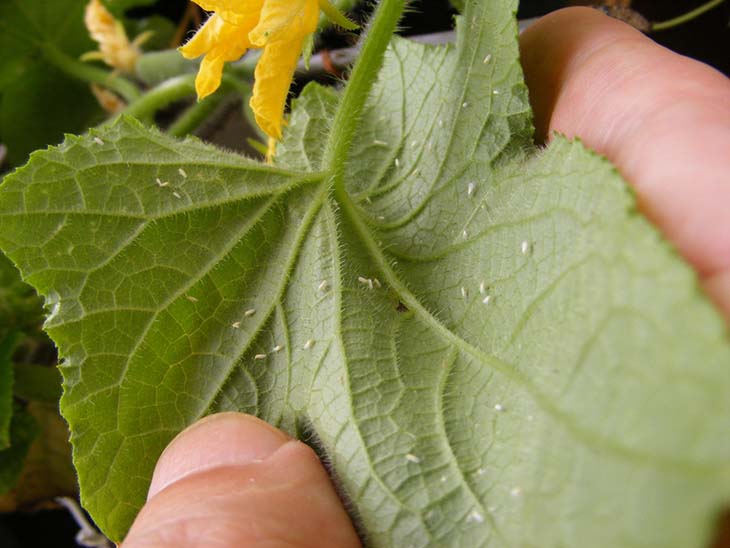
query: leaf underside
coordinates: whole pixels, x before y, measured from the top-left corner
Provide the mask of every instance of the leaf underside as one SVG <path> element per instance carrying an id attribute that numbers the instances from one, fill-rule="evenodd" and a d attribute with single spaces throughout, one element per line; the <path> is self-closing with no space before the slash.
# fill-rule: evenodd
<path id="1" fill-rule="evenodd" d="M 634 199 L 613 167 L 578 143 L 556 137 L 547 150 L 534 149 L 527 93 L 518 61 L 514 1 L 469 3 L 454 47 L 431 47 L 396 39 L 369 100 L 348 166 L 348 202 L 335 201 L 321 147 L 339 100 L 333 91 L 310 85 L 298 99 L 274 169 L 190 140 L 177 142 L 128 120 L 33 156 L 28 166 L 7 177 L 0 193 L 0 244 L 45 298 L 50 314 L 46 326 L 64 357 L 63 413 L 70 425 L 84 504 L 110 538 L 121 540 L 143 501 L 156 458 L 174 435 L 203 415 L 224 410 L 242 410 L 315 440 L 332 464 L 372 546 L 703 546 L 716 513 L 730 496 L 730 348 L 722 321 L 696 287 L 695 275 L 636 211 Z"/>

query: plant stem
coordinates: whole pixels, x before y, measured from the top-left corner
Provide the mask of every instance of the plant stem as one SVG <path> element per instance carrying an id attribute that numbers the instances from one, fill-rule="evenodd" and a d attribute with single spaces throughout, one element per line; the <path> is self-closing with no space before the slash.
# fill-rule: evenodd
<path id="1" fill-rule="evenodd" d="M 699 7 L 678 17 L 665 21 L 651 24 L 651 31 L 660 31 L 672 28 L 683 24 L 722 4 L 726 0 L 712 0 Z"/>
<path id="2" fill-rule="evenodd" d="M 170 126 L 167 130 L 167 133 L 175 137 L 182 137 L 191 133 L 197 129 L 218 107 L 226 96 L 221 93 L 217 93 L 201 101 L 197 102 L 192 105 L 183 113 Z"/>
<path id="3" fill-rule="evenodd" d="M 180 100 L 195 94 L 195 74 L 189 74 L 172 78 L 153 88 L 137 100 L 128 105 L 128 107 L 122 113 L 135 117 L 144 122 L 151 122 L 156 112 L 175 101 Z"/>
<path id="4" fill-rule="evenodd" d="M 335 193 L 339 194 L 344 193 L 344 178 L 351 147 L 368 95 L 377 78 L 383 62 L 384 54 L 399 21 L 407 0 L 380 0 L 363 43 L 359 58 L 354 67 L 336 114 L 325 150 L 325 165 L 333 172 Z"/>
<path id="5" fill-rule="evenodd" d="M 150 90 L 136 101 L 130 104 L 122 113 L 133 116 L 146 123 L 152 123 L 156 112 L 176 101 L 184 99 L 196 94 L 195 85 L 196 74 L 188 74 L 171 78 Z M 170 131 L 173 135 L 179 136 L 188 133 L 197 127 L 204 119 L 219 103 L 225 92 L 236 92 L 244 96 L 248 90 L 248 86 L 231 75 L 224 74 L 222 78 L 219 93 L 195 104 L 171 126 Z"/>
<path id="6" fill-rule="evenodd" d="M 41 46 L 48 61 L 65 73 L 73 77 L 89 83 L 95 83 L 110 89 L 118 94 L 128 102 L 133 102 L 141 96 L 140 90 L 130 81 L 123 77 L 114 75 L 108 71 L 91 65 L 78 60 L 66 54 L 52 44 L 45 43 Z"/>

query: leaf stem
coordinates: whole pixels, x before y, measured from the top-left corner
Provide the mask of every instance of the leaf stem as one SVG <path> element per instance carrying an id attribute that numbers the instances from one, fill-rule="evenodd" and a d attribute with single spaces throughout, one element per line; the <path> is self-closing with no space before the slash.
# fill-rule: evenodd
<path id="1" fill-rule="evenodd" d="M 151 123 L 156 112 L 176 101 L 195 95 L 195 74 L 185 74 L 165 81 L 152 89 L 131 104 L 124 110 L 124 114 L 130 115 L 146 123 Z M 230 75 L 224 74 L 221 83 L 220 91 L 235 91 L 245 93 L 246 85 Z M 206 104 L 207 99 L 197 104 L 202 105 Z"/>
<path id="2" fill-rule="evenodd" d="M 227 96 L 221 93 L 217 93 L 201 101 L 194 103 L 173 122 L 168 129 L 167 133 L 175 137 L 182 137 L 191 133 L 197 129 L 218 107 Z"/>
<path id="3" fill-rule="evenodd" d="M 332 171 L 335 190 L 339 193 L 344 192 L 344 176 L 352 142 L 354 138 L 367 97 L 379 74 L 385 52 L 405 7 L 406 0 L 380 0 L 364 40 L 359 58 L 354 67 L 338 108 L 326 146 L 324 164 Z"/>
<path id="4" fill-rule="evenodd" d="M 83 81 L 100 85 L 110 89 L 118 94 L 128 102 L 133 102 L 141 96 L 140 90 L 129 80 L 121 76 L 115 75 L 111 72 L 80 61 L 64 53 L 54 45 L 49 43 L 43 43 L 41 46 L 46 58 L 49 62 L 68 75 Z"/>
<path id="5" fill-rule="evenodd" d="M 696 18 L 708 11 L 723 3 L 726 0 L 712 0 L 695 9 L 682 15 L 666 21 L 654 23 L 651 24 L 651 31 L 660 31 L 679 26 Z"/>
<path id="6" fill-rule="evenodd" d="M 150 90 L 136 101 L 129 104 L 123 113 L 135 117 L 144 122 L 152 122 L 155 112 L 175 101 L 180 100 L 195 94 L 195 74 L 188 74 L 175 77 L 165 81 Z"/>

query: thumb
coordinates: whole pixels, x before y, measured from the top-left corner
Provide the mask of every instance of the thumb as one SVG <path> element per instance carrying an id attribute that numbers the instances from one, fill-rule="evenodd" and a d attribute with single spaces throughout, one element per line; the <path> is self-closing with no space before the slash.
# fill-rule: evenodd
<path id="1" fill-rule="evenodd" d="M 309 447 L 254 417 L 237 413 L 223 413 L 208 417 L 194 424 L 172 441 L 157 462 L 146 504 L 140 512 L 123 544 L 123 548 L 162 547 L 249 547 L 284 548 L 328 547 L 347 548 L 360 546 L 356 533 L 321 463 Z"/>

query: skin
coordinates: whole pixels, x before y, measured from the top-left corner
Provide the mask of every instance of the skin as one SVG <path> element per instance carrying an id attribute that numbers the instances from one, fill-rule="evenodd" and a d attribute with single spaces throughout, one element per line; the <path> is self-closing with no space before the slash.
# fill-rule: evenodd
<path id="1" fill-rule="evenodd" d="M 538 141 L 549 141 L 552 131 L 580 137 L 586 145 L 608 157 L 636 189 L 640 207 L 698 272 L 702 286 L 724 315 L 730 319 L 730 80 L 709 67 L 667 51 L 633 29 L 590 9 L 571 8 L 548 15 L 521 36 L 522 60 L 534 110 Z M 326 472 L 311 449 L 256 418 L 238 413 L 224 413 L 206 418 L 181 433 L 159 458 L 147 500 L 122 548 L 199 546 L 269 548 L 347 548 L 361 545 Z"/>

